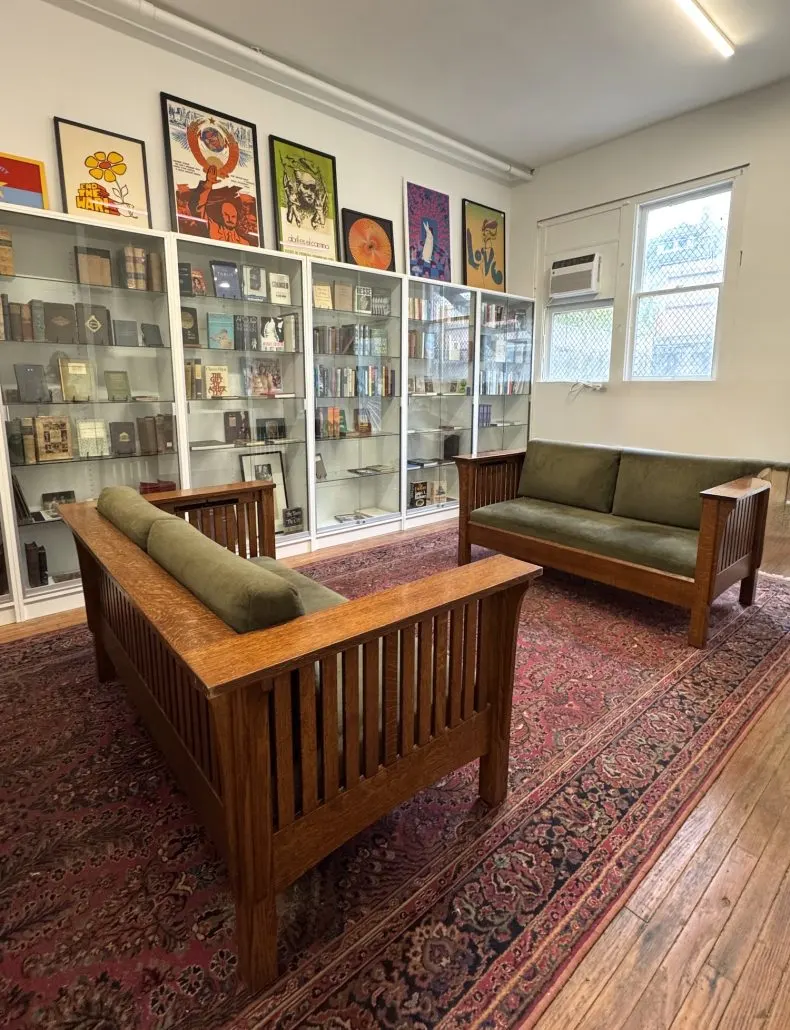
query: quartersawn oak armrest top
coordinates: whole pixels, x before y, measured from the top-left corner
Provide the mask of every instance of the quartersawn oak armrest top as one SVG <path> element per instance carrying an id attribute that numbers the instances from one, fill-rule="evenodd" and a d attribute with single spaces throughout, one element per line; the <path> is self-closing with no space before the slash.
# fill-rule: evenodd
<path id="1" fill-rule="evenodd" d="M 525 456 L 525 449 L 519 450 L 509 450 L 493 451 L 478 455 L 457 455 L 454 460 L 459 463 L 478 465 L 487 464 L 498 464 L 516 460 Z"/>
<path id="2" fill-rule="evenodd" d="M 703 498 L 708 497 L 734 501 L 769 490 L 771 485 L 769 481 L 752 477 L 743 477 L 718 486 L 710 488 L 701 492 Z"/>
<path id="3" fill-rule="evenodd" d="M 156 505 L 163 503 L 176 502 L 182 501 L 186 503 L 204 500 L 208 501 L 234 497 L 255 491 L 273 491 L 275 486 L 274 481 L 260 481 L 256 480 L 220 486 L 208 486 L 189 489 L 146 494 L 145 499 Z"/>
<path id="4" fill-rule="evenodd" d="M 458 604 L 485 597 L 503 588 L 525 584 L 543 574 L 540 567 L 501 555 L 497 555 L 469 565 L 449 570 L 346 603 L 340 608 L 329 609 L 277 626 L 193 650 L 183 656 L 209 695 L 271 677 L 288 668 L 306 664 L 389 633 Z"/>

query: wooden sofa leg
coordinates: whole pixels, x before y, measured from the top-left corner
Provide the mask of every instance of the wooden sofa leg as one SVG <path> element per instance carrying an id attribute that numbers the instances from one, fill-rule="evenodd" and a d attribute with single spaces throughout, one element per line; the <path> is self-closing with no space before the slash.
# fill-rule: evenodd
<path id="1" fill-rule="evenodd" d="M 212 699 L 222 781 L 222 789 L 226 818 L 228 860 L 236 901 L 236 928 L 240 973 L 245 983 L 254 991 L 261 990 L 277 978 L 277 919 L 274 887 L 272 790 L 269 733 L 269 695 L 259 683 Z"/>
<path id="2" fill-rule="evenodd" d="M 107 683 L 117 678 L 116 670 L 98 633 L 93 633 L 94 641 L 95 657 L 97 669 L 97 676 L 100 683 Z"/>
<path id="3" fill-rule="evenodd" d="M 691 610 L 691 616 L 688 639 L 690 645 L 697 648 L 701 648 L 705 647 L 707 640 L 710 611 L 710 605 L 702 602 L 696 602 Z"/>
<path id="4" fill-rule="evenodd" d="M 757 571 L 742 580 L 740 585 L 739 600 L 740 604 L 745 607 L 750 606 L 754 603 L 756 598 L 757 578 Z"/>
<path id="5" fill-rule="evenodd" d="M 459 566 L 471 563 L 471 547 L 465 527 L 459 527 L 458 560 Z"/>

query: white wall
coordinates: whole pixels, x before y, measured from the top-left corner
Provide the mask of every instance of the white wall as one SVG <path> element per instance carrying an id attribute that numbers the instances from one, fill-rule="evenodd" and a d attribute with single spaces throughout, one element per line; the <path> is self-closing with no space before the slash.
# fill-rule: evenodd
<path id="1" fill-rule="evenodd" d="M 613 354 L 612 380 L 605 393 L 584 393 L 571 399 L 567 384 L 535 383 L 531 436 L 734 456 L 752 456 L 788 460 L 790 453 L 790 82 L 784 82 L 652 127 L 539 169 L 533 182 L 513 190 L 510 263 L 512 290 L 535 295 L 543 279 L 536 260 L 540 220 L 623 199 L 743 165 L 749 166 L 740 191 L 742 264 L 733 268 L 721 314 L 717 376 L 714 382 L 631 382 L 622 380 L 623 351 Z"/>
<path id="2" fill-rule="evenodd" d="M 161 90 L 257 124 L 265 246 L 275 247 L 267 136 L 275 134 L 336 156 L 339 205 L 391 219 L 394 223 L 397 271 L 404 271 L 403 222 L 403 177 L 451 194 L 452 279 L 461 282 L 461 202 L 464 196 L 509 211 L 510 188 L 435 159 L 254 86 L 95 23 L 40 0 L 3 1 L 2 37 L 4 94 L 0 119 L 0 150 L 43 160 L 46 164 L 51 207 L 62 210 L 52 116 L 58 116 L 145 140 L 154 228 L 171 229 L 159 94 Z"/>

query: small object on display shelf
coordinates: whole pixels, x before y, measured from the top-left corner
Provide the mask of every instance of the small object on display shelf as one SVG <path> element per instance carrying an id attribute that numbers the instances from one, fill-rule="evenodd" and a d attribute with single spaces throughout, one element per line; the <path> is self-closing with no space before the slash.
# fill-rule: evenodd
<path id="1" fill-rule="evenodd" d="M 77 342 L 77 329 L 74 304 L 44 303 L 44 310 L 46 333 L 46 341 L 55 344 L 73 344 Z"/>
<path id="2" fill-rule="evenodd" d="M 179 293 L 183 296 L 194 296 L 192 277 L 192 265 L 188 262 L 178 262 Z"/>
<path id="3" fill-rule="evenodd" d="M 160 327 L 156 324 L 146 323 L 142 323 L 141 326 L 143 345 L 147 347 L 154 347 L 159 348 L 163 347 L 163 342 Z"/>
<path id="4" fill-rule="evenodd" d="M 275 417 L 277 418 L 256 419 L 256 440 L 260 442 L 275 442 L 287 439 L 287 424 L 285 418 Z"/>
<path id="5" fill-rule="evenodd" d="M 160 293 L 164 291 L 164 277 L 162 261 L 160 254 L 154 251 L 148 253 L 147 260 L 147 287 L 149 291 Z"/>
<path id="6" fill-rule="evenodd" d="M 132 320 L 113 320 L 112 324 L 113 330 L 113 345 L 120 347 L 140 347 L 140 342 L 137 322 Z"/>
<path id="7" fill-rule="evenodd" d="M 53 582 L 58 584 L 75 580 L 80 579 L 81 575 L 80 570 L 71 571 L 55 574 L 52 575 Z"/>
<path id="8" fill-rule="evenodd" d="M 228 379 L 228 366 L 222 365 L 206 365 L 204 368 L 204 386 L 206 393 L 206 397 L 213 399 L 219 399 L 227 396 L 229 392 Z"/>
<path id="9" fill-rule="evenodd" d="M 392 511 L 375 506 L 368 507 L 357 509 L 355 513 L 366 520 L 374 519 L 394 515 Z"/>
<path id="10" fill-rule="evenodd" d="M 19 466 L 25 464 L 24 442 L 22 432 L 22 421 L 19 417 L 6 421 L 6 432 L 8 449 L 10 462 L 12 466 Z"/>
<path id="11" fill-rule="evenodd" d="M 228 350 L 235 350 L 234 316 L 221 313 L 208 313 L 207 318 L 208 344 L 209 349 Z"/>
<path id="12" fill-rule="evenodd" d="M 191 274 L 192 288 L 193 295 L 197 297 L 202 297 L 207 295 L 207 288 L 204 274 L 202 270 L 198 269 L 193 269 Z"/>
<path id="13" fill-rule="evenodd" d="M 315 479 L 318 481 L 325 481 L 327 478 L 327 471 L 321 454 L 319 453 L 315 455 Z"/>
<path id="14" fill-rule="evenodd" d="M 258 316 L 254 315 L 234 315 L 233 320 L 234 342 L 236 350 L 254 350 L 258 349 L 259 337 L 259 325 Z"/>
<path id="15" fill-rule="evenodd" d="M 224 426 L 225 442 L 237 445 L 242 445 L 250 442 L 250 432 L 249 413 L 245 411 L 239 410 L 237 411 L 228 411 L 224 412 Z"/>
<path id="16" fill-rule="evenodd" d="M 105 370 L 104 377 L 109 401 L 118 402 L 127 402 L 131 400 L 131 392 L 127 370 Z"/>
<path id="17" fill-rule="evenodd" d="M 77 281 L 81 284 L 105 287 L 112 287 L 112 256 L 110 251 L 98 248 L 74 246 Z"/>
<path id="18" fill-rule="evenodd" d="M 427 502 L 428 489 L 428 485 L 427 481 L 418 481 L 410 484 L 409 508 L 416 508 L 425 507 Z"/>
<path id="19" fill-rule="evenodd" d="M 106 457 L 110 455 L 107 425 L 103 420 L 89 419 L 77 419 L 76 424 L 77 452 L 80 458 L 89 458 Z"/>
<path id="20" fill-rule="evenodd" d="M 155 429 L 155 433 L 157 445 L 157 453 L 164 454 L 173 453 L 175 449 L 175 422 L 173 414 L 161 414 L 154 415 Z"/>
<path id="21" fill-rule="evenodd" d="M 269 297 L 270 303 L 278 305 L 291 305 L 291 299 L 290 278 L 287 274 L 270 272 L 268 277 L 269 283 Z"/>
<path id="22" fill-rule="evenodd" d="M 210 261 L 215 294 L 216 298 L 238 300 L 242 298 L 238 267 L 235 263 L 216 261 Z"/>
<path id="23" fill-rule="evenodd" d="M 10 230 L 4 228 L 0 228 L 0 276 L 11 277 L 15 276 L 15 267 L 12 237 Z"/>
<path id="24" fill-rule="evenodd" d="M 304 524 L 304 515 L 302 507 L 283 508 L 282 515 L 283 534 L 300 532 L 303 528 Z"/>
<path id="25" fill-rule="evenodd" d="M 140 451 L 141 455 L 156 455 L 158 452 L 157 444 L 156 423 L 153 416 L 143 416 L 137 418 L 137 433 L 140 443 Z"/>
<path id="26" fill-rule="evenodd" d="M 260 302 L 264 302 L 268 299 L 267 295 L 266 274 L 265 270 L 259 266 L 243 265 L 242 270 L 243 294 L 244 299 Z"/>
<path id="27" fill-rule="evenodd" d="M 61 358 L 59 362 L 59 369 L 64 401 L 72 403 L 86 403 L 96 400 L 96 368 L 94 363 L 89 361 L 74 361 L 69 359 Z"/>
<path id="28" fill-rule="evenodd" d="M 197 312 L 195 308 L 181 307 L 180 311 L 181 317 L 182 339 L 184 348 L 196 348 L 200 346 L 200 342 Z"/>
<path id="29" fill-rule="evenodd" d="M 271 317 L 260 318 L 260 350 L 283 351 L 285 347 L 284 318 L 280 317 Z"/>
<path id="30" fill-rule="evenodd" d="M 19 394 L 19 402 L 27 404 L 45 404 L 51 401 L 50 391 L 46 384 L 45 369 L 43 365 L 18 363 L 13 366 Z"/>
<path id="31" fill-rule="evenodd" d="M 313 308 L 330 310 L 334 308 L 332 286 L 330 283 L 321 282 L 313 284 Z"/>
<path id="32" fill-rule="evenodd" d="M 379 292 L 373 291 L 371 301 L 371 313 L 376 316 L 389 316 L 391 313 L 391 298 L 389 293 L 383 292 Z"/>
<path id="33" fill-rule="evenodd" d="M 353 311 L 353 304 L 354 290 L 352 284 L 344 281 L 335 280 L 334 285 L 334 306 L 336 310 Z"/>
<path id="34" fill-rule="evenodd" d="M 53 492 L 43 493 L 41 499 L 43 513 L 50 519 L 59 518 L 59 504 L 74 503 L 76 498 L 73 489 Z"/>
<path id="35" fill-rule="evenodd" d="M 164 480 L 160 479 L 152 482 L 141 481 L 139 485 L 139 492 L 143 494 L 173 491 L 177 489 L 177 482 L 170 480 Z"/>
<path id="36" fill-rule="evenodd" d="M 71 460 L 73 456 L 71 426 L 69 417 L 57 417 L 39 416 L 34 419 L 35 443 L 37 461 L 41 463 L 53 461 Z"/>
<path id="37" fill-rule="evenodd" d="M 246 397 L 272 397 L 282 392 L 282 369 L 279 362 L 275 359 L 254 359 L 247 362 L 244 367 L 243 372 Z"/>
<path id="38" fill-rule="evenodd" d="M 120 457 L 126 457 L 136 455 L 136 436 L 134 422 L 110 422 L 110 436 L 112 451 L 115 456 Z"/>
<path id="39" fill-rule="evenodd" d="M 109 310 L 105 307 L 76 303 L 75 308 L 76 315 L 77 343 L 86 346 L 109 346 L 111 342 L 110 333 L 111 318 Z"/>
<path id="40" fill-rule="evenodd" d="M 358 313 L 370 314 L 372 309 L 372 287 L 359 285 L 355 287 L 354 296 L 354 311 Z"/>

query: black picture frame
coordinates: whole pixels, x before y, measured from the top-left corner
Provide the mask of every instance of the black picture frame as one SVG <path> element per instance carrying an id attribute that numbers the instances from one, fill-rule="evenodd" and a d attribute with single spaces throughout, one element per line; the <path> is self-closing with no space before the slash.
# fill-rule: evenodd
<path id="1" fill-rule="evenodd" d="M 139 146 L 141 159 L 145 193 L 147 229 L 152 227 L 150 192 L 145 141 L 110 130 L 106 130 L 83 123 L 72 120 L 54 116 L 54 123 L 59 179 L 63 209 L 65 213 L 76 213 L 71 209 L 67 190 L 61 134 L 61 125 L 67 125 L 79 129 L 104 135 Z"/>
<path id="2" fill-rule="evenodd" d="M 276 470 L 273 468 L 272 480 L 275 484 L 275 523 L 277 532 L 282 531 L 282 511 L 288 508 L 287 483 L 283 458 L 283 452 L 279 450 L 261 450 L 247 450 L 239 456 L 242 478 L 244 482 L 255 481 L 255 465 L 264 463 L 278 466 Z M 281 488 L 283 504 L 277 504 L 278 492 Z"/>
<path id="3" fill-rule="evenodd" d="M 274 135 L 269 135 L 269 151 L 276 247 L 277 250 L 316 258 L 322 260 L 338 262 L 342 260 L 342 254 L 340 232 L 340 210 L 338 196 L 337 171 L 335 156 Z M 280 211 L 278 201 L 278 191 L 279 185 L 276 179 L 276 147 L 278 143 L 330 162 L 332 171 L 332 195 L 335 213 L 334 224 L 334 239 L 336 253 L 334 257 L 322 257 L 318 254 L 311 254 L 306 251 L 285 251 L 282 239 L 280 221 Z"/>
<path id="4" fill-rule="evenodd" d="M 344 257 L 345 262 L 360 267 L 371 268 L 377 271 L 396 271 L 396 266 L 394 236 L 394 227 L 392 221 L 381 217 L 349 209 L 343 207 L 342 216 Z M 388 266 L 383 269 L 376 265 L 363 265 L 356 261 L 349 247 L 349 232 L 354 223 L 361 219 L 367 219 L 379 225 L 387 236 L 390 246 L 390 261 Z"/>
<path id="5" fill-rule="evenodd" d="M 168 111 L 168 101 L 198 110 L 210 116 L 251 129 L 255 185 L 256 191 L 256 212 L 258 232 L 257 242 L 246 244 L 252 247 L 264 248 L 264 238 L 262 212 L 261 183 L 258 150 L 257 129 L 254 123 L 172 95 L 161 91 L 160 102 L 164 140 L 171 223 L 173 231 L 210 239 L 210 235 L 204 236 L 198 233 L 190 233 L 179 227 L 173 170 Z"/>
<path id="6" fill-rule="evenodd" d="M 507 243 L 506 212 L 467 198 L 462 198 L 462 247 L 463 283 L 480 289 L 485 292 L 495 292 L 506 293 L 507 285 Z M 467 204 L 486 209 L 501 217 L 503 240 L 502 252 L 503 256 L 503 266 L 502 271 L 503 281 L 501 287 L 469 282 L 468 269 L 467 238 Z"/>

